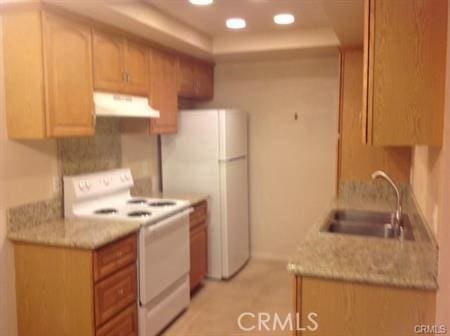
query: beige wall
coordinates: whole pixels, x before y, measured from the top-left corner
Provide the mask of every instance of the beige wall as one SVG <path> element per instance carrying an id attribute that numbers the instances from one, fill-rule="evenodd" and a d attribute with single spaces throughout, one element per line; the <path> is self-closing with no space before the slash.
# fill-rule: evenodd
<path id="1" fill-rule="evenodd" d="M 241 108 L 249 112 L 249 150 L 251 247 L 253 256 L 284 260 L 294 253 L 296 249 L 334 194 L 336 186 L 336 174 L 339 74 L 338 56 L 330 56 L 289 60 L 231 63 L 217 64 L 215 76 L 215 100 L 201 107 L 218 107 Z M 299 121 L 293 120 L 297 112 Z"/>
<path id="2" fill-rule="evenodd" d="M 411 184 L 413 188 L 415 196 L 427 221 L 431 226 L 434 232 L 437 233 L 438 227 L 438 223 L 439 209 L 438 204 L 439 200 L 441 164 L 443 151 L 439 148 L 423 146 L 416 146 L 413 151 L 413 161 L 411 177 Z"/>
<path id="3" fill-rule="evenodd" d="M 439 289 L 437 299 L 437 323 L 446 324 L 450 329 L 450 205 L 450 190 L 449 186 L 450 176 L 450 66 L 450 26 L 447 46 L 447 72 L 446 105 L 444 127 L 444 143 L 442 148 L 436 148 L 420 146 L 414 149 L 414 159 L 411 177 L 411 183 L 418 202 L 423 212 L 437 236 L 439 244 L 439 272 L 438 277 Z M 449 23 L 450 21 L 450 8 L 449 10 Z"/>

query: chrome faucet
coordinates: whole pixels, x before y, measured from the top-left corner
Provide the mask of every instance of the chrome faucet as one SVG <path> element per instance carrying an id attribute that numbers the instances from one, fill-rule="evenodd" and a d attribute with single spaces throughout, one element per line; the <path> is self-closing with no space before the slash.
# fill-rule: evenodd
<path id="1" fill-rule="evenodd" d="M 375 171 L 372 175 L 372 179 L 382 178 L 388 182 L 394 190 L 396 195 L 397 200 L 396 205 L 396 209 L 393 215 L 392 222 L 392 227 L 394 231 L 395 236 L 401 238 L 403 234 L 402 215 L 401 194 L 398 187 L 393 180 L 388 174 L 383 171 Z"/>

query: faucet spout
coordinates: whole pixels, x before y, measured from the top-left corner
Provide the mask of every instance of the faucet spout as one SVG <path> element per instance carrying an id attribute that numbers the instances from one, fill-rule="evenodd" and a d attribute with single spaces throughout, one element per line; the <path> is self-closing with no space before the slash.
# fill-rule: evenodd
<path id="1" fill-rule="evenodd" d="M 374 179 L 381 178 L 387 181 L 391 186 L 395 192 L 396 196 L 396 209 L 394 215 L 395 220 L 393 224 L 394 224 L 394 228 L 396 232 L 397 231 L 401 230 L 402 224 L 401 222 L 402 216 L 401 194 L 399 189 L 395 182 L 393 180 L 388 174 L 383 171 L 379 170 L 380 171 L 375 171 L 372 175 L 372 179 Z"/>

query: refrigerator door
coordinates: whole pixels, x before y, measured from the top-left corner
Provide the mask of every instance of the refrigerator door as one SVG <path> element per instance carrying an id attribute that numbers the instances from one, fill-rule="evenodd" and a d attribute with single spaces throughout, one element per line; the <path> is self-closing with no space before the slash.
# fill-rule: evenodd
<path id="1" fill-rule="evenodd" d="M 219 156 L 221 161 L 247 156 L 247 115 L 245 112 L 237 110 L 219 110 L 219 131 L 220 135 L 219 144 Z"/>
<path id="2" fill-rule="evenodd" d="M 221 211 L 222 233 L 222 278 L 229 278 L 235 274 L 246 262 L 249 258 L 249 227 L 248 198 L 248 169 L 247 160 L 245 157 L 227 161 L 220 162 Z"/>
<path id="3" fill-rule="evenodd" d="M 222 275 L 222 258 L 220 208 L 220 188 L 219 155 L 219 129 L 218 110 L 189 110 L 179 112 L 179 128 L 177 134 L 161 136 L 162 173 L 163 177 L 163 191 L 169 193 L 204 194 L 209 196 L 208 203 L 209 220 L 208 227 L 208 277 L 220 279 Z"/>

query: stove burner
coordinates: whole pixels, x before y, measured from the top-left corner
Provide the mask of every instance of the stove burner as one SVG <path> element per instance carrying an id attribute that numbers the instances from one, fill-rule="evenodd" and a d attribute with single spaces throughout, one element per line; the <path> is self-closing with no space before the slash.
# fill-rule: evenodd
<path id="1" fill-rule="evenodd" d="M 155 207 L 163 207 L 172 206 L 176 205 L 176 202 L 170 201 L 157 201 L 155 202 L 150 202 L 149 205 Z"/>
<path id="2" fill-rule="evenodd" d="M 94 214 L 102 214 L 100 215 L 114 214 L 118 212 L 116 209 L 112 208 L 103 208 L 105 209 L 101 209 L 94 211 Z"/>
<path id="3" fill-rule="evenodd" d="M 133 211 L 135 212 L 131 212 L 127 214 L 130 217 L 149 217 L 153 214 L 151 212 L 145 211 Z"/>
<path id="4" fill-rule="evenodd" d="M 148 202 L 144 199 L 132 199 L 126 202 L 129 204 L 145 204 Z"/>

